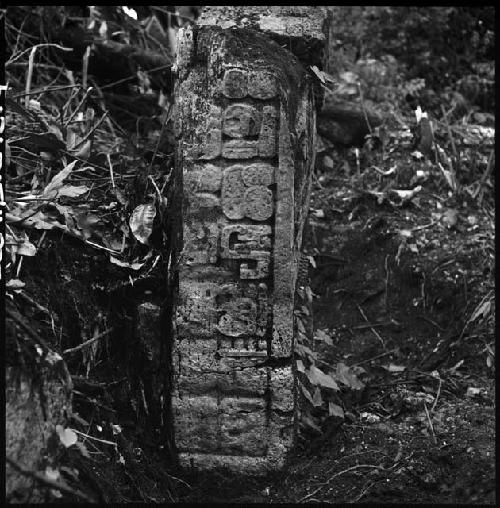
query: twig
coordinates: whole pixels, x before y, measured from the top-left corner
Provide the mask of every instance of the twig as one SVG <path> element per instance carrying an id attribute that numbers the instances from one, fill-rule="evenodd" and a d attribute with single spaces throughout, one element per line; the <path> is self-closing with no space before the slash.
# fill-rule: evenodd
<path id="1" fill-rule="evenodd" d="M 320 182 L 317 175 L 316 176 L 316 171 L 312 171 L 312 177 L 314 178 L 315 182 L 318 186 L 320 189 L 324 189 L 323 185 Z"/>
<path id="2" fill-rule="evenodd" d="M 98 249 L 100 249 L 109 252 L 113 254 L 118 255 L 120 254 L 120 252 L 103 246 L 95 243 L 88 240 L 85 240 L 84 242 Z"/>
<path id="3" fill-rule="evenodd" d="M 361 84 L 359 81 L 357 84 L 359 90 L 360 96 L 361 105 L 364 116 L 370 133 L 372 135 L 373 133 L 368 117 L 365 106 L 364 101 L 364 97 L 362 89 Z"/>
<path id="4" fill-rule="evenodd" d="M 91 50 L 91 45 L 87 46 L 87 47 L 83 56 L 82 69 L 82 87 L 87 90 L 88 71 L 88 67 L 90 54 Z"/>
<path id="5" fill-rule="evenodd" d="M 29 57 L 28 65 L 26 82 L 25 87 L 25 108 L 29 110 L 29 97 L 31 86 L 33 73 L 34 61 L 34 57 L 36 52 L 37 46 L 34 46 L 31 50 Z"/>
<path id="6" fill-rule="evenodd" d="M 300 499 L 297 503 L 300 503 L 312 497 L 318 493 L 322 488 L 326 486 L 335 478 L 341 475 L 356 469 L 363 468 L 368 468 L 381 469 L 380 466 L 377 466 L 365 464 L 363 465 L 356 465 L 339 472 L 335 474 L 317 488 L 316 490 Z"/>
<path id="7" fill-rule="evenodd" d="M 71 114 L 69 118 L 63 122 L 66 127 L 73 119 L 78 112 L 80 108 L 83 104 L 87 98 L 90 92 L 95 89 L 93 87 L 89 87 L 85 92 L 82 99 L 81 99 L 79 103 Z"/>
<path id="8" fill-rule="evenodd" d="M 57 44 L 49 43 L 42 43 L 34 46 L 23 51 L 6 62 L 5 65 L 6 67 L 20 58 L 29 51 L 33 51 L 32 52 L 38 48 L 43 47 L 55 47 L 64 51 L 73 51 L 73 48 L 66 48 Z"/>
<path id="9" fill-rule="evenodd" d="M 96 398 L 87 395 L 79 390 L 73 389 L 72 393 L 86 399 L 93 404 L 104 409 L 105 410 L 116 414 L 116 410 L 113 409 L 108 406 L 97 401 Z"/>
<path id="10" fill-rule="evenodd" d="M 34 91 L 28 93 L 24 93 L 13 95 L 12 98 L 13 99 L 24 97 L 27 95 L 37 95 L 43 93 L 68 89 L 77 87 L 81 88 L 81 85 L 76 84 L 74 85 L 66 85 L 57 87 L 49 88 L 45 88 Z"/>
<path id="11" fill-rule="evenodd" d="M 396 464 L 401 460 L 403 452 L 403 446 L 401 441 L 398 441 L 398 450 L 395 457 L 394 458 L 394 464 Z"/>
<path id="12" fill-rule="evenodd" d="M 107 335 L 115 329 L 113 328 L 109 328 L 103 332 L 79 345 L 73 348 L 70 348 L 63 351 L 62 354 L 65 355 L 79 351 L 89 345 L 95 342 L 103 337 Z"/>
<path id="13" fill-rule="evenodd" d="M 100 101 L 101 106 L 103 110 L 106 110 L 106 103 L 103 95 L 97 83 L 90 76 L 90 79 L 94 85 L 93 88 L 89 88 L 88 91 L 93 90 L 95 90 L 97 94 Z M 114 139 L 118 138 L 117 137 L 113 124 L 109 116 L 106 117 L 106 122 L 111 133 Z"/>
<path id="14" fill-rule="evenodd" d="M 451 130 L 447 115 L 442 104 L 441 105 L 441 109 L 447 130 L 455 160 L 456 161 L 457 169 L 460 170 L 461 165 L 456 146 Z M 456 173 L 454 170 L 454 176 L 456 181 Z M 450 170 L 452 167 L 451 165 Z"/>
<path id="15" fill-rule="evenodd" d="M 374 328 L 373 326 L 370 326 L 370 329 L 377 338 L 379 339 L 385 349 L 385 343 L 381 336 L 380 335 Z M 359 304 L 356 304 L 358 308 L 358 309 L 365 320 L 369 323 L 369 321 Z"/>
<path id="16" fill-rule="evenodd" d="M 123 82 L 125 82 L 136 78 L 137 77 L 136 73 L 132 74 L 128 77 L 121 79 L 112 83 L 107 84 L 101 87 L 101 90 L 107 89 L 112 87 Z M 160 70 L 164 69 L 168 69 L 172 67 L 171 63 L 166 65 L 162 65 L 151 69 L 149 69 L 144 72 L 151 73 Z"/>
<path id="17" fill-rule="evenodd" d="M 110 154 L 108 153 L 106 154 L 110 172 L 111 181 L 113 189 L 115 189 L 115 184 L 113 170 L 113 166 L 111 160 Z"/>
<path id="18" fill-rule="evenodd" d="M 483 305 L 486 300 L 492 296 L 493 291 L 489 291 L 482 299 L 479 304 L 475 307 L 471 314 L 462 330 L 462 331 L 459 337 L 456 342 L 459 342 L 463 337 L 467 328 L 471 324 L 472 320 L 471 318 L 473 317 L 477 309 L 478 309 Z"/>
<path id="19" fill-rule="evenodd" d="M 393 386 L 401 384 L 415 384 L 420 383 L 415 379 L 411 379 L 407 380 L 397 380 L 392 382 L 370 385 L 370 388 L 378 388 L 382 387 Z"/>
<path id="20" fill-rule="evenodd" d="M 173 103 L 171 103 L 168 110 L 166 115 L 165 120 L 162 125 L 158 138 L 152 158 L 149 167 L 149 172 L 151 172 L 152 167 L 157 154 L 158 150 L 161 140 L 161 138 L 167 126 L 171 119 L 171 114 L 173 106 Z"/>
<path id="21" fill-rule="evenodd" d="M 88 140 L 90 136 L 94 134 L 94 133 L 103 121 L 107 116 L 109 112 L 105 111 L 102 116 L 83 138 L 73 147 L 73 151 L 74 150 L 81 146 Z"/>
<path id="22" fill-rule="evenodd" d="M 481 178 L 479 185 L 478 194 L 478 204 L 481 205 L 483 197 L 483 188 L 485 185 L 488 177 L 491 172 L 493 166 L 492 165 L 492 161 L 494 157 L 494 149 L 492 149 L 488 160 L 487 167 Z"/>
<path id="23" fill-rule="evenodd" d="M 386 274 L 385 283 L 385 308 L 387 312 L 388 306 L 388 296 L 389 276 L 389 272 L 388 261 L 389 255 L 386 255 L 384 265 L 385 270 Z"/>
<path id="24" fill-rule="evenodd" d="M 90 503 L 96 503 L 97 501 L 79 490 L 76 490 L 62 483 L 52 480 L 41 474 L 37 472 L 28 469 L 22 466 L 16 461 L 9 457 L 6 457 L 6 462 L 19 472 L 24 475 L 30 477 L 47 486 L 54 489 L 58 490 L 67 494 L 72 495 Z"/>
<path id="25" fill-rule="evenodd" d="M 441 391 L 442 384 L 442 380 L 439 376 L 439 383 L 437 393 L 433 404 L 431 408 L 431 412 L 433 412 L 434 411 L 438 401 Z"/>
<path id="26" fill-rule="evenodd" d="M 161 205 L 163 196 L 162 196 L 161 192 L 156 183 L 151 175 L 148 175 L 148 176 L 152 183 L 157 193 L 159 201 L 159 205 L 160 203 Z"/>
<path id="27" fill-rule="evenodd" d="M 351 330 L 360 330 L 369 328 L 374 327 L 383 327 L 388 326 L 392 324 L 395 324 L 391 321 L 386 321 L 388 322 L 378 323 L 370 323 L 362 325 L 351 327 L 350 326 Z M 324 266 L 326 265 L 321 265 Z"/>
<path id="28" fill-rule="evenodd" d="M 416 227 L 411 229 L 412 232 L 422 230 L 431 227 L 436 224 L 437 221 L 431 221 L 430 223 L 425 225 L 419 226 Z"/>
<path id="29" fill-rule="evenodd" d="M 445 329 L 436 323 L 436 322 L 429 318 L 425 316 L 421 316 L 422 318 L 423 319 L 431 324 L 437 328 L 444 333 Z"/>
<path id="30" fill-rule="evenodd" d="M 30 297 L 29 295 L 24 292 L 24 290 L 18 290 L 15 294 L 20 296 L 37 308 L 38 310 L 47 314 L 50 314 L 49 310 L 45 307 L 41 305 Z"/>
<path id="31" fill-rule="evenodd" d="M 437 444 L 437 440 L 435 434 L 433 426 L 425 401 L 424 402 L 424 407 L 428 421 L 432 436 L 434 445 L 435 444 Z"/>
<path id="32" fill-rule="evenodd" d="M 353 499 L 354 500 L 349 501 L 349 503 L 356 503 L 365 496 L 370 489 L 375 485 L 381 481 L 378 481 L 368 480 L 363 487 L 360 494 Z"/>
<path id="33" fill-rule="evenodd" d="M 72 428 L 71 430 L 80 435 L 92 440 L 113 446 L 116 450 L 118 446 L 117 443 L 95 437 Z"/>
<path id="34" fill-rule="evenodd" d="M 39 344 L 44 347 L 47 353 L 53 352 L 51 348 L 46 341 L 42 339 L 38 333 L 28 324 L 26 323 L 18 312 L 13 310 L 8 307 L 5 308 L 7 315 L 16 321 L 35 341 Z"/>
<path id="35" fill-rule="evenodd" d="M 366 360 L 361 361 L 351 365 L 350 368 L 355 366 L 370 362 L 371 361 L 390 354 L 396 352 L 398 349 L 399 348 L 395 348 L 391 350 L 380 354 Z"/>

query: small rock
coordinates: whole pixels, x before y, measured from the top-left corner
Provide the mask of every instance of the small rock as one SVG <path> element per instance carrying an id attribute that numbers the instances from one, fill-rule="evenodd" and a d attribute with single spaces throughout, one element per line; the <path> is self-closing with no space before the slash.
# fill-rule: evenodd
<path id="1" fill-rule="evenodd" d="M 330 156 L 326 155 L 323 158 L 323 165 L 324 169 L 331 170 L 333 170 L 334 166 L 334 162 L 332 158 Z"/>
<path id="2" fill-rule="evenodd" d="M 458 214 L 457 210 L 453 209 L 447 209 L 443 215 L 442 219 L 445 224 L 448 228 L 452 228 L 456 226 L 458 219 Z"/>

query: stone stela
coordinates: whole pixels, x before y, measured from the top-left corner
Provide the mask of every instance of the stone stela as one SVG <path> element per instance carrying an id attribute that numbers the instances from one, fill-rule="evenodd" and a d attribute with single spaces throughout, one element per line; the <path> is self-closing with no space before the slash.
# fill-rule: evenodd
<path id="1" fill-rule="evenodd" d="M 176 133 L 178 140 L 177 163 L 182 168 L 183 188 L 183 246 L 179 263 L 179 290 L 173 349 L 173 387 L 172 400 L 175 443 L 181 465 L 207 469 L 222 466 L 241 472 L 260 472 L 281 467 L 293 440 L 294 426 L 294 377 L 291 360 L 294 329 L 294 296 L 302 229 L 308 205 L 310 172 L 314 159 L 314 112 L 311 88 L 305 72 L 300 70 L 300 87 L 287 81 L 286 73 L 273 62 L 249 59 L 232 48 L 238 41 L 238 31 L 200 27 L 196 39 L 191 28 L 181 31 L 179 39 L 178 72 L 179 76 L 176 91 L 178 122 Z M 311 139 L 307 161 L 297 156 L 299 139 Z M 296 58 L 269 40 L 272 50 L 281 50 L 288 60 L 285 64 L 302 68 Z M 268 38 L 256 31 L 253 36 L 258 44 Z"/>

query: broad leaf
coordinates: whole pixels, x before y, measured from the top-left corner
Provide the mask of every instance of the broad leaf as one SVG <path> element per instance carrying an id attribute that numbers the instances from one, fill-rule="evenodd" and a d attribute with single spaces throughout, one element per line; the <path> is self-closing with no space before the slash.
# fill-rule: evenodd
<path id="1" fill-rule="evenodd" d="M 57 192 L 62 186 L 63 181 L 70 175 L 73 170 L 77 162 L 76 160 L 69 164 L 56 175 L 52 179 L 50 183 L 46 186 L 42 193 L 43 196 L 47 196 L 51 197 L 57 195 Z"/>
<path id="2" fill-rule="evenodd" d="M 332 402 L 329 402 L 329 415 L 332 416 L 344 419 L 344 412 L 342 407 Z"/>
<path id="3" fill-rule="evenodd" d="M 115 257 L 111 255 L 110 254 L 110 259 L 111 263 L 115 264 L 118 266 L 135 270 L 139 270 L 144 264 L 144 262 L 140 263 L 128 263 L 124 261 L 122 261 Z"/>
<path id="4" fill-rule="evenodd" d="M 53 469 L 52 467 L 48 466 L 47 466 L 45 470 L 45 475 L 49 480 L 56 481 L 60 478 L 60 471 L 57 469 Z"/>
<path id="5" fill-rule="evenodd" d="M 297 370 L 302 373 L 305 373 L 305 368 L 303 363 L 300 359 L 296 361 Z"/>
<path id="6" fill-rule="evenodd" d="M 59 436 L 61 442 L 66 448 L 70 447 L 75 444 L 78 440 L 76 433 L 72 429 L 64 428 L 60 425 L 56 425 L 56 431 Z"/>
<path id="7" fill-rule="evenodd" d="M 87 458 L 91 458 L 89 453 L 84 443 L 79 441 L 75 443 L 75 445 L 79 450 L 82 455 Z"/>
<path id="8" fill-rule="evenodd" d="M 329 345 L 333 345 L 333 342 L 330 336 L 323 330 L 317 330 L 314 337 L 317 341 L 318 340 L 322 341 Z"/>
<path id="9" fill-rule="evenodd" d="M 320 388 L 318 387 L 316 387 L 313 397 L 313 405 L 316 407 L 321 407 L 323 403 L 323 401 Z"/>
<path id="10" fill-rule="evenodd" d="M 314 405 L 313 397 L 312 397 L 310 393 L 305 386 L 301 383 L 300 382 L 300 387 L 303 394 L 306 399 L 313 405 Z"/>
<path id="11" fill-rule="evenodd" d="M 142 204 L 135 208 L 130 218 L 129 223 L 131 231 L 135 238 L 142 243 L 147 245 L 153 229 L 153 222 L 156 215 L 156 207 L 152 204 Z"/>
<path id="12" fill-rule="evenodd" d="M 339 387 L 333 378 L 329 375 L 324 374 L 320 369 L 313 365 L 312 364 L 307 372 L 306 370 L 306 374 L 309 380 L 313 385 L 320 386 L 338 391 Z"/>
<path id="13" fill-rule="evenodd" d="M 314 421 L 312 416 L 308 413 L 303 413 L 301 416 L 301 421 L 304 425 L 309 427 L 315 430 L 320 433 L 322 433 L 321 429 Z"/>
<path id="14" fill-rule="evenodd" d="M 64 196 L 69 197 L 77 197 L 88 192 L 89 188 L 85 186 L 77 186 L 65 185 L 58 189 L 57 194 L 58 197 Z"/>
<path id="15" fill-rule="evenodd" d="M 362 390 L 365 386 L 350 369 L 350 368 L 341 362 L 339 362 L 336 367 L 336 378 L 345 385 L 352 389 L 357 390 Z"/>
<path id="16" fill-rule="evenodd" d="M 487 300 L 484 302 L 476 308 L 470 319 L 471 322 L 473 322 L 481 316 L 485 316 L 489 314 L 491 308 L 491 304 L 490 300 Z"/>

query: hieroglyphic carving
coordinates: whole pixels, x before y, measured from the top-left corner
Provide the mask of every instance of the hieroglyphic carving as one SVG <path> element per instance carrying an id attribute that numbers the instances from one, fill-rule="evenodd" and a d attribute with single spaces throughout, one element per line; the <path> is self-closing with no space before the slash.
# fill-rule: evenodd
<path id="1" fill-rule="evenodd" d="M 222 205 L 224 214 L 230 219 L 237 220 L 247 217 L 259 221 L 263 221 L 270 218 L 273 214 L 273 194 L 269 187 L 274 181 L 274 169 L 270 164 L 256 163 L 257 164 L 246 165 L 236 164 L 227 168 L 224 172 L 222 184 Z"/>
<path id="2" fill-rule="evenodd" d="M 226 259 L 249 260 L 255 265 L 252 269 L 249 262 L 241 263 L 239 271 L 241 279 L 261 279 L 269 276 L 269 271 L 271 240 L 271 227 L 267 226 L 238 224 L 234 224 L 223 227 L 221 238 L 221 256 Z"/>
<path id="3" fill-rule="evenodd" d="M 223 133 L 233 138 L 242 138 L 248 136 L 254 136 L 259 134 L 261 119 L 261 113 L 254 107 L 244 103 L 242 104 L 232 104 L 225 109 L 223 117 Z"/>
<path id="4" fill-rule="evenodd" d="M 244 60 L 230 53 L 219 54 L 220 48 L 238 48 L 242 44 L 225 44 L 225 38 L 238 37 L 236 32 L 207 32 L 192 40 L 203 46 L 202 58 L 197 59 L 197 49 L 182 54 L 193 55 L 191 70 L 177 89 L 182 114 L 178 158 L 182 165 L 184 180 L 183 202 L 184 245 L 179 268 L 179 302 L 176 319 L 177 337 L 174 347 L 175 388 L 172 401 L 177 422 L 176 439 L 181 461 L 195 460 L 205 467 L 225 464 L 238 470 L 233 455 L 247 469 L 275 467 L 281 463 L 291 438 L 283 429 L 291 426 L 293 415 L 293 374 L 290 366 L 273 367 L 272 357 L 290 358 L 293 335 L 294 149 L 291 132 L 297 111 L 304 111 L 312 105 L 309 97 L 304 104 L 296 104 L 310 89 L 303 70 L 301 77 L 289 81 L 288 64 L 298 66 L 295 60 L 279 66 L 290 56 L 285 50 L 270 65 Z M 278 53 L 283 50 L 277 45 L 271 51 Z M 267 38 L 260 43 L 267 46 Z"/>
<path id="5" fill-rule="evenodd" d="M 249 95 L 254 98 L 264 100 L 273 99 L 277 94 L 277 85 L 275 76 L 269 71 L 258 70 L 249 72 L 240 68 L 234 68 L 226 71 L 223 80 L 222 87 L 223 93 L 227 98 L 234 99 L 240 99 Z"/>

